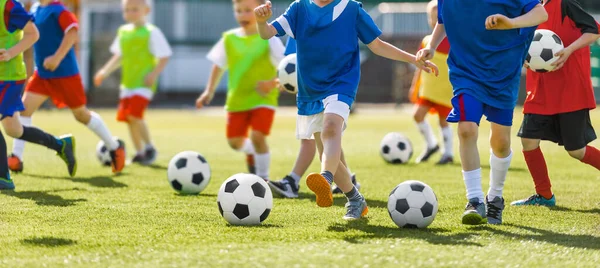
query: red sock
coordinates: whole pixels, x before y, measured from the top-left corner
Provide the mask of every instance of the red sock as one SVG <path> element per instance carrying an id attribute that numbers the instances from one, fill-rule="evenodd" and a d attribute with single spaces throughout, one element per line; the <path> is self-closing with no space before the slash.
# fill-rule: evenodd
<path id="1" fill-rule="evenodd" d="M 586 146 L 586 151 L 584 156 L 581 162 L 585 163 L 594 167 L 600 170 L 600 152 L 599 150 L 595 148 L 590 146 Z"/>
<path id="2" fill-rule="evenodd" d="M 552 198 L 553 194 L 551 190 L 551 184 L 549 179 L 547 166 L 545 161 L 544 156 L 540 148 L 539 147 L 534 150 L 528 151 L 523 151 L 524 157 L 531 175 L 532 175 L 536 189 L 536 193 L 542 196 L 547 199 Z"/>

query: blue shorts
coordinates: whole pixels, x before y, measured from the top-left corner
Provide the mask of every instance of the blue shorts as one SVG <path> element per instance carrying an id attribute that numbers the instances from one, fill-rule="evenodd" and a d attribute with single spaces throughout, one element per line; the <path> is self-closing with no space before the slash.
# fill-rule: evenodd
<path id="1" fill-rule="evenodd" d="M 455 123 L 463 121 L 473 122 L 479 125 L 483 115 L 485 115 L 487 120 L 494 123 L 505 126 L 512 126 L 514 109 L 501 109 L 490 106 L 467 94 L 463 94 L 453 97 L 452 102 L 453 108 L 447 119 L 448 122 Z"/>
<path id="2" fill-rule="evenodd" d="M 20 81 L 0 81 L 0 111 L 1 119 L 4 119 L 6 117 L 13 117 L 14 113 L 19 112 L 25 110 L 21 97 L 21 95 L 24 85 L 25 80 Z"/>

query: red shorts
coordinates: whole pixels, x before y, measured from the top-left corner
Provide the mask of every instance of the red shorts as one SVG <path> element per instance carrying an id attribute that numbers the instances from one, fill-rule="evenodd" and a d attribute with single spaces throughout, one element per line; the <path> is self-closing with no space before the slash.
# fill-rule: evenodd
<path id="1" fill-rule="evenodd" d="M 275 110 L 270 108 L 261 107 L 252 110 L 240 112 L 228 112 L 227 119 L 227 138 L 242 137 L 247 137 L 249 128 L 250 129 L 261 132 L 265 135 L 269 135 L 275 116 Z"/>
<path id="2" fill-rule="evenodd" d="M 436 103 L 423 98 L 419 98 L 416 103 L 417 105 L 431 107 L 431 111 L 432 110 L 436 111 L 439 115 L 440 119 L 446 120 L 452 109 L 451 107 L 448 107 L 441 104 Z"/>
<path id="3" fill-rule="evenodd" d="M 119 103 L 117 114 L 117 121 L 125 122 L 129 121 L 128 120 L 129 115 L 138 119 L 144 119 L 144 113 L 146 109 L 149 104 L 150 100 L 142 96 L 137 95 L 133 95 L 133 96 L 121 99 Z"/>
<path id="4" fill-rule="evenodd" d="M 73 76 L 60 78 L 47 78 L 49 79 L 41 78 L 36 71 L 30 79 L 26 87 L 25 92 L 29 92 L 38 94 L 48 96 L 58 108 L 63 108 L 68 107 L 72 109 L 86 105 L 87 101 L 85 92 L 82 80 L 79 74 Z"/>

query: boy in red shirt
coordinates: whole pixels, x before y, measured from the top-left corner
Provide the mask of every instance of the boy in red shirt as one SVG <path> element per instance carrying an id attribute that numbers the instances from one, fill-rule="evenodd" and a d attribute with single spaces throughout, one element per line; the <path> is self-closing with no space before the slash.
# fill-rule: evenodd
<path id="1" fill-rule="evenodd" d="M 524 105 L 524 119 L 518 134 L 522 141 L 524 157 L 534 181 L 537 193 L 526 199 L 515 201 L 510 205 L 532 205 L 555 206 L 556 201 L 551 189 L 551 185 L 544 157 L 539 147 L 540 140 L 547 140 L 563 145 L 570 156 L 596 168 L 600 170 L 600 150 L 586 145 L 597 138 L 590 121 L 589 110 L 596 108 L 594 93 L 590 76 L 591 71 L 590 56 L 590 45 L 600 37 L 600 26 L 591 15 L 584 11 L 576 0 L 544 0 L 543 3 L 549 17 L 548 21 L 540 25 L 537 29 L 547 29 L 556 33 L 563 41 L 565 49 L 557 54 L 560 58 L 554 63 L 557 69 L 548 73 L 538 73 L 528 70 L 527 75 L 527 98 Z"/>

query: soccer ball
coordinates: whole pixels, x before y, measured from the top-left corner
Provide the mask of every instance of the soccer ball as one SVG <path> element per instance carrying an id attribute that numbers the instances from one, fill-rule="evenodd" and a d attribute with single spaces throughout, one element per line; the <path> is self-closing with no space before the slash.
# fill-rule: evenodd
<path id="1" fill-rule="evenodd" d="M 402 134 L 397 132 L 393 132 L 386 135 L 381 142 L 380 147 L 380 152 L 383 159 L 389 163 L 398 164 L 407 163 L 412 156 L 413 152 L 412 144 L 408 138 Z"/>
<path id="2" fill-rule="evenodd" d="M 296 94 L 298 89 L 298 78 L 297 71 L 296 54 L 290 54 L 283 59 L 280 63 L 278 67 L 278 77 L 280 83 L 287 92 L 292 94 Z"/>
<path id="3" fill-rule="evenodd" d="M 189 151 L 184 151 L 174 156 L 169 163 L 167 172 L 168 174 L 168 179 L 173 189 L 178 192 L 184 194 L 197 194 L 204 190 L 210 181 L 211 173 L 210 167 L 205 158 L 201 155 L 195 152 Z"/>
<path id="4" fill-rule="evenodd" d="M 556 67 L 551 65 L 553 63 L 559 58 L 554 55 L 564 48 L 563 42 L 558 35 L 551 31 L 541 29 L 543 30 L 536 30 L 534 36 L 533 41 L 529 49 L 526 61 L 532 71 L 543 73 L 551 71 Z"/>
<path id="5" fill-rule="evenodd" d="M 96 154 L 97 158 L 102 165 L 105 166 L 111 166 L 111 159 L 110 152 L 103 141 L 102 140 L 98 142 L 96 149 Z M 112 138 L 119 143 L 123 143 L 123 141 L 116 137 Z"/>
<path id="6" fill-rule="evenodd" d="M 428 226 L 433 222 L 438 210 L 438 203 L 437 198 L 432 189 L 426 184 L 420 181 L 410 180 L 402 183 L 395 187 L 390 194 L 388 200 L 388 211 L 390 216 L 395 224 L 402 228 L 424 228 Z"/>
<path id="7" fill-rule="evenodd" d="M 273 206 L 273 199 L 271 190 L 265 181 L 256 175 L 240 173 L 232 176 L 225 181 L 221 186 L 218 195 L 217 202 L 220 213 L 226 221 L 233 225 L 257 225 L 266 220 Z"/>

